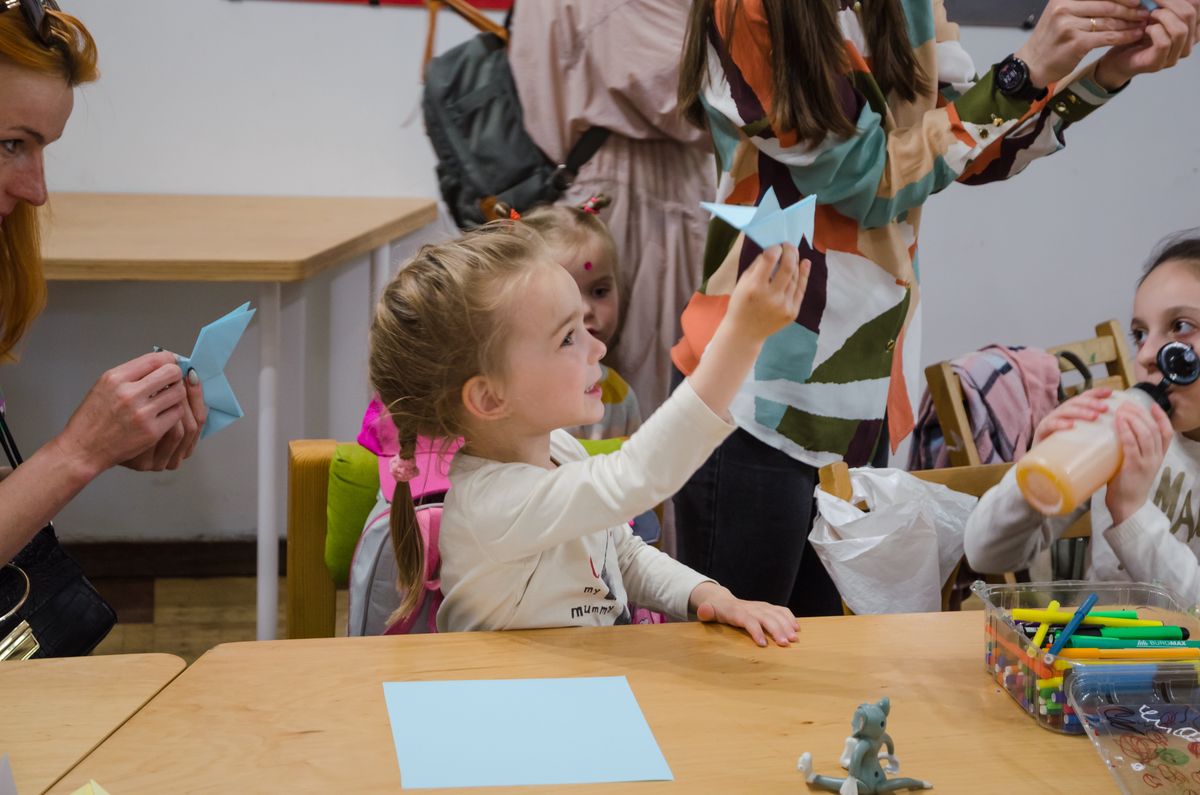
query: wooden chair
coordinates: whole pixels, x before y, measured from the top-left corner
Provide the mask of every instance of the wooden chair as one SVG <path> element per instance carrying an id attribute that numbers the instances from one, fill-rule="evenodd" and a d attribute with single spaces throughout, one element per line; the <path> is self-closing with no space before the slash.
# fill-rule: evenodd
<path id="1" fill-rule="evenodd" d="M 916 471 L 911 474 L 925 481 L 939 483 L 953 490 L 979 497 L 1001 480 L 1012 464 L 1003 463 L 999 464 L 968 466 Z M 820 489 L 848 502 L 853 496 L 848 465 L 844 462 L 836 462 L 820 468 L 819 473 Z M 950 609 L 950 601 L 959 570 L 962 564 L 961 560 L 943 586 L 941 596 L 943 611 Z M 853 614 L 843 602 L 844 612 L 848 615 Z M 865 510 L 866 506 L 860 504 L 859 507 Z"/>
<path id="2" fill-rule="evenodd" d="M 288 446 L 286 614 L 288 638 L 334 637 L 335 633 L 336 589 L 324 559 L 329 471 L 337 443 L 333 440 L 292 440 Z"/>
<path id="3" fill-rule="evenodd" d="M 951 467 L 979 466 L 981 462 L 964 404 L 964 397 L 959 379 L 947 360 L 928 366 L 925 371 L 927 384 L 947 448 Z M 1120 326 L 1115 320 L 1110 320 L 1096 326 L 1096 337 L 1046 349 L 1051 355 L 1068 350 L 1090 366 L 1104 366 L 1106 376 L 1092 379 L 1095 387 L 1127 388 L 1135 382 L 1132 359 L 1125 344 Z M 1068 397 L 1080 392 L 1081 386 L 1074 385 L 1064 389 Z M 1064 372 L 1071 372 L 1074 367 L 1060 358 L 1060 369 Z"/>

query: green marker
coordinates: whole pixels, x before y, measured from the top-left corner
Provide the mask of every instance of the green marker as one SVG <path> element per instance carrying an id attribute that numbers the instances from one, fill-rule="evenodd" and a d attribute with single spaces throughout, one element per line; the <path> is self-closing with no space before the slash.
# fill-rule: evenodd
<path id="1" fill-rule="evenodd" d="M 1101 627 L 1100 637 L 1109 638 L 1146 640 L 1187 640 L 1189 635 L 1184 628 L 1177 626 L 1163 626 L 1159 627 Z"/>
<path id="2" fill-rule="evenodd" d="M 1068 641 L 1068 646 L 1076 648 L 1140 649 L 1145 648 L 1177 648 L 1200 647 L 1200 641 L 1184 640 L 1126 639 L 1080 636 L 1072 636 Z"/>

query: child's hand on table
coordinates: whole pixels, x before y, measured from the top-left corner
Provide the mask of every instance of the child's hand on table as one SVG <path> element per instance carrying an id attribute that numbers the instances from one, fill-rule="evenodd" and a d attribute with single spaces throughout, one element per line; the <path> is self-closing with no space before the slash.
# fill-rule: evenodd
<path id="1" fill-rule="evenodd" d="M 744 629 L 758 646 L 766 646 L 768 635 L 780 646 L 786 646 L 797 639 L 798 627 L 796 619 L 789 609 L 763 602 L 742 600 L 734 596 L 728 589 L 710 581 L 699 584 L 692 592 L 689 599 L 689 607 L 702 622 L 718 622 Z"/>

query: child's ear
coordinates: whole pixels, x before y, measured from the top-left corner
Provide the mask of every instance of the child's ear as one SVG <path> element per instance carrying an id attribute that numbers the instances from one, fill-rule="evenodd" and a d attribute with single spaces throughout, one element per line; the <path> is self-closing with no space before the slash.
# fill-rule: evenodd
<path id="1" fill-rule="evenodd" d="M 484 420 L 497 420 L 502 419 L 508 414 L 507 405 L 498 382 L 483 375 L 476 375 L 469 379 L 462 388 L 462 400 L 467 411 L 474 417 Z"/>

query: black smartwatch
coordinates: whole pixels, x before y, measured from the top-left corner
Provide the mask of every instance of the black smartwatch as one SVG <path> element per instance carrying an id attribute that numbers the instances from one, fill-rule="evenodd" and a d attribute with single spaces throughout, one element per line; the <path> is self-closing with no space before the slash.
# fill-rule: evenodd
<path id="1" fill-rule="evenodd" d="M 1010 54 L 995 67 L 995 84 L 999 91 L 1006 96 L 1016 99 L 1030 102 L 1042 99 L 1048 93 L 1046 88 L 1039 89 L 1033 86 L 1030 79 L 1028 66 L 1021 60 Z"/>

